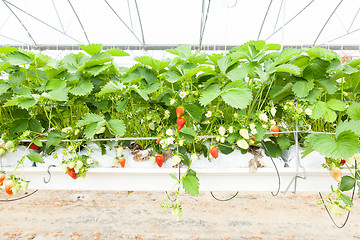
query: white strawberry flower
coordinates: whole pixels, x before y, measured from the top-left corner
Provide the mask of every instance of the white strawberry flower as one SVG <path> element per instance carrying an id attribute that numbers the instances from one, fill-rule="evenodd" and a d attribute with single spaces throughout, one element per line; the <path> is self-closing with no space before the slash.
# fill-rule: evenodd
<path id="1" fill-rule="evenodd" d="M 224 138 L 226 137 L 220 137 L 220 142 L 223 143 L 224 143 L 226 139 Z"/>
<path id="2" fill-rule="evenodd" d="M 310 116 L 311 114 L 312 116 L 312 110 L 308 108 L 306 109 L 305 110 L 305 114 Z"/>
<path id="3" fill-rule="evenodd" d="M 164 113 L 165 118 L 169 118 L 170 116 L 170 111 L 166 110 L 165 111 L 165 115 Z"/>
<path id="4" fill-rule="evenodd" d="M 268 127 L 267 124 L 263 124 L 262 127 L 264 129 L 266 129 Z"/>
<path id="5" fill-rule="evenodd" d="M 252 123 L 249 124 L 250 129 L 256 129 L 256 124 Z"/>
<path id="6" fill-rule="evenodd" d="M 172 161 L 170 162 L 172 162 L 172 166 L 175 166 L 181 162 L 181 158 L 177 155 L 175 155 L 172 157 Z"/>
<path id="7" fill-rule="evenodd" d="M 216 138 L 217 143 L 218 142 L 220 141 L 220 137 L 218 135 Z"/>
<path id="8" fill-rule="evenodd" d="M 205 113 L 205 115 L 208 119 L 209 118 L 212 116 L 212 112 L 211 111 L 207 111 L 207 113 Z"/>
<path id="9" fill-rule="evenodd" d="M 269 122 L 270 126 L 272 126 L 276 125 L 276 121 L 274 120 L 270 120 Z"/>
<path id="10" fill-rule="evenodd" d="M 221 126 L 218 131 L 221 136 L 224 136 L 226 132 L 226 131 L 225 127 Z"/>
<path id="11" fill-rule="evenodd" d="M 184 144 L 184 140 L 182 139 L 180 140 L 179 141 L 179 146 L 183 146 Z"/>
<path id="12" fill-rule="evenodd" d="M 233 125 L 232 127 L 231 125 L 228 129 L 229 133 L 233 133 L 234 131 Z"/>
<path id="13" fill-rule="evenodd" d="M 273 109 L 272 107 L 270 111 L 272 116 L 275 116 L 276 112 L 276 110 L 273 106 Z"/>
<path id="14" fill-rule="evenodd" d="M 197 154 L 192 154 L 190 158 L 191 158 L 192 165 L 193 164 L 195 164 L 198 160 L 199 158 Z"/>
<path id="15" fill-rule="evenodd" d="M 249 147 L 248 142 L 243 139 L 237 141 L 237 146 L 240 148 L 244 149 L 248 149 Z"/>
<path id="16" fill-rule="evenodd" d="M 256 133 L 257 135 L 257 131 L 254 127 L 254 129 L 251 129 L 251 134 L 255 135 Z"/>
<path id="17" fill-rule="evenodd" d="M 171 129 L 167 129 L 166 131 L 166 135 L 171 136 L 173 135 L 173 131 Z"/>
<path id="18" fill-rule="evenodd" d="M 62 131 L 63 133 L 68 134 L 72 132 L 73 131 L 72 127 L 65 127 L 67 128 L 63 128 Z"/>
<path id="19" fill-rule="evenodd" d="M 93 162 L 92 158 L 88 158 L 87 160 L 87 164 L 91 165 Z"/>
<path id="20" fill-rule="evenodd" d="M 249 138 L 249 133 L 247 129 L 241 129 L 239 132 L 241 136 L 245 139 L 249 139 L 250 137 Z"/>
<path id="21" fill-rule="evenodd" d="M 264 122 L 268 122 L 268 118 L 266 114 L 265 113 L 261 113 L 260 115 L 259 113 L 259 119 Z"/>
<path id="22" fill-rule="evenodd" d="M 180 98 L 182 98 L 182 99 L 186 97 L 188 93 L 183 91 L 179 93 Z"/>
<path id="23" fill-rule="evenodd" d="M 171 99 L 170 101 L 170 105 L 174 105 L 176 101 L 175 99 Z"/>

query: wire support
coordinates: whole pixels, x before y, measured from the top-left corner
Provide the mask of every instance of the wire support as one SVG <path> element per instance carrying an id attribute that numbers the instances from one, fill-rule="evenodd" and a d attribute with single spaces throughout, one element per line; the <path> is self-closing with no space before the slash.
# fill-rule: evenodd
<path id="1" fill-rule="evenodd" d="M 70 1 L 71 0 L 67 0 L 75 15 L 80 25 L 87 40 L 88 44 L 90 44 L 90 42 L 88 38 L 87 34 L 82 24 L 78 15 Z"/>
<path id="2" fill-rule="evenodd" d="M 21 200 L 26 198 L 29 197 L 39 191 L 38 190 L 37 188 L 36 190 L 35 190 L 31 193 L 19 198 L 13 199 L 7 199 L 3 200 L 5 199 L 0 200 L 0 202 L 11 202 Z"/>
<path id="3" fill-rule="evenodd" d="M 276 193 L 275 194 L 272 192 L 270 193 L 274 196 L 277 196 L 280 191 L 281 185 L 281 181 L 280 174 L 274 160 L 273 159 L 268 149 L 263 141 L 261 142 L 265 150 L 266 152 L 267 150 L 268 155 L 269 155 L 272 162 L 275 168 L 277 174 L 278 180 L 278 188 Z"/>
<path id="4" fill-rule="evenodd" d="M 238 195 L 239 191 L 238 191 L 232 196 L 228 198 L 224 199 L 220 199 L 215 196 L 211 190 L 210 193 L 211 195 L 215 200 L 225 202 L 225 201 L 229 201 L 233 199 Z"/>
<path id="5" fill-rule="evenodd" d="M 327 213 L 335 226 L 340 229 L 344 227 L 347 223 L 350 216 L 351 211 L 348 211 L 345 221 L 342 225 L 338 225 L 335 221 L 331 214 L 330 213 L 328 207 L 326 205 L 322 195 L 320 191 L 319 194 L 319 195 Z M 356 187 L 356 185 L 354 185 L 354 187 L 351 198 L 351 201 L 353 201 Z M 355 171 L 355 178 L 358 178 L 358 171 Z M 357 169 L 357 162 L 355 159 L 355 169 Z"/>

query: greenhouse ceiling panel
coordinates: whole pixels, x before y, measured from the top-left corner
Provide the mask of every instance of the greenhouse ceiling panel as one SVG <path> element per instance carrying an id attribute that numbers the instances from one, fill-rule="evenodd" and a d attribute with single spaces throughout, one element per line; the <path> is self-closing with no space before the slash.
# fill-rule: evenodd
<path id="1" fill-rule="evenodd" d="M 0 10 L 0 45 L 26 46 L 33 48 L 60 47 L 64 46 L 76 47 L 80 44 L 99 43 L 112 46 L 134 46 L 142 49 L 156 46 L 165 48 L 171 46 L 188 44 L 205 49 L 215 45 L 224 47 L 238 45 L 250 40 L 263 40 L 284 45 L 300 46 L 319 45 L 325 47 L 335 45 L 342 47 L 351 46 L 355 48 L 359 46 L 360 32 L 360 0 L 308 0 L 300 1 L 278 0 L 257 0 L 251 1 L 229 0 L 200 0 L 196 1 L 186 0 L 181 1 L 165 0 L 126 0 L 121 1 L 109 0 L 95 0 L 91 1 L 79 0 L 53 0 L 49 1 L 39 0 L 24 1 L 2 0 Z"/>

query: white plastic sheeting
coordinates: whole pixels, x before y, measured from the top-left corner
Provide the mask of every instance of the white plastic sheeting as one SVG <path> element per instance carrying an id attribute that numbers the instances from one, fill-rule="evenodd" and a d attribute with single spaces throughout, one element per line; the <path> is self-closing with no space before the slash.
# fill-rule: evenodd
<path id="1" fill-rule="evenodd" d="M 223 45 L 223 46 L 238 45 L 250 40 L 262 39 L 268 42 L 279 43 L 285 45 L 320 45 L 359 46 L 360 32 L 360 0 L 306 0 L 300 1 L 278 0 L 255 0 L 251 1 L 235 0 L 184 0 L 180 1 L 168 0 L 126 0 L 121 1 L 111 0 L 25 0 L 21 1 L 9 0 L 1 0 L 0 5 L 0 45 L 8 44 L 35 47 L 42 45 L 69 45 L 74 46 L 78 44 L 99 43 L 111 45 L 133 45 L 144 46 L 173 44 L 177 45 L 188 44 L 199 46 L 202 38 L 202 46 Z"/>

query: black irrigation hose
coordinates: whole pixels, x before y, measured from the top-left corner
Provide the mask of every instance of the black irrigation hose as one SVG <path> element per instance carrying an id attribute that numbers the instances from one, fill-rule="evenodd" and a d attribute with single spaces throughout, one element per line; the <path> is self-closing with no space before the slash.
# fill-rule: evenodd
<path id="1" fill-rule="evenodd" d="M 4 200 L 0 200 L 0 202 L 10 202 L 20 200 L 28 197 L 32 195 L 38 191 L 38 189 L 36 190 L 31 193 L 19 198 L 13 199 Z"/>
<path id="2" fill-rule="evenodd" d="M 277 175 L 278 179 L 278 188 L 276 193 L 275 194 L 272 192 L 270 193 L 274 196 L 277 196 L 280 191 L 281 181 L 279 172 L 277 167 L 269 151 L 263 141 L 261 142 L 265 150 L 268 154 L 276 170 Z"/>
<path id="3" fill-rule="evenodd" d="M 239 191 L 236 192 L 232 197 L 225 199 L 220 199 L 214 196 L 213 192 L 211 190 L 210 192 L 211 195 L 215 200 L 220 201 L 224 201 L 222 202 L 227 201 L 229 201 L 236 197 L 238 195 Z"/>
<path id="4" fill-rule="evenodd" d="M 337 225 L 337 224 L 330 213 L 328 209 L 322 196 L 321 192 L 319 192 L 320 197 L 324 205 L 325 209 L 333 223 L 336 227 L 340 229 L 344 227 L 347 223 L 350 216 L 351 211 L 348 211 L 347 216 L 344 223 L 341 225 Z M 356 170 L 357 168 L 357 163 L 355 159 L 355 178 L 359 177 L 358 176 L 358 174 Z M 356 186 L 357 185 L 354 185 L 354 188 L 352 194 L 351 200 L 352 202 L 354 197 Z"/>
<path id="5" fill-rule="evenodd" d="M 275 194 L 272 192 L 270 193 L 274 196 L 276 196 L 278 195 L 280 191 L 281 181 L 279 172 L 277 167 L 269 151 L 263 141 L 261 142 L 265 150 L 268 154 L 269 155 L 272 162 L 276 170 L 277 175 L 278 179 L 278 188 L 276 193 Z M 213 192 L 211 190 L 210 193 L 215 200 L 220 201 L 227 201 L 231 200 L 237 196 L 239 192 L 238 190 L 232 197 L 225 199 L 220 199 L 214 196 Z"/>
<path id="6" fill-rule="evenodd" d="M 50 182 L 51 178 L 50 168 L 53 167 L 57 167 L 54 165 L 49 165 L 47 170 L 48 176 L 49 174 L 49 179 L 47 180 L 46 181 L 44 176 L 43 180 L 46 185 L 47 184 Z"/>
<path id="7" fill-rule="evenodd" d="M 180 183 L 181 175 L 180 166 L 180 162 L 178 165 L 178 179 L 179 181 L 178 185 L 179 183 L 178 190 L 179 192 L 180 188 Z M 174 200 L 169 197 L 168 191 L 165 191 L 166 194 L 168 199 L 173 202 L 177 201 L 176 200 L 175 198 Z"/>

